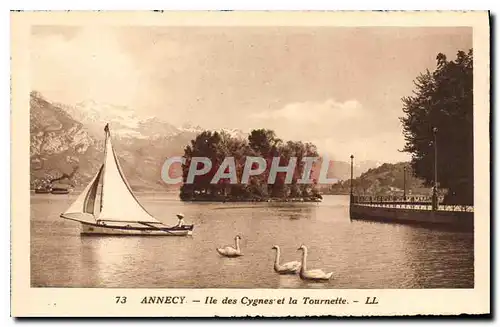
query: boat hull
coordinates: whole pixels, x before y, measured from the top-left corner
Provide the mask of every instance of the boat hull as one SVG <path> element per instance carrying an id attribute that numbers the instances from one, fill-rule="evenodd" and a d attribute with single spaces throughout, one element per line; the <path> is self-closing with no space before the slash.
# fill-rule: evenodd
<path id="1" fill-rule="evenodd" d="M 80 223 L 82 226 L 81 235 L 110 235 L 133 236 L 187 236 L 192 234 L 193 229 L 193 225 L 184 225 L 180 227 L 146 227 L 148 226 L 140 227 L 118 226 L 110 226 L 99 224 Z"/>
<path id="2" fill-rule="evenodd" d="M 47 189 L 36 189 L 35 192 L 37 194 L 47 194 L 51 193 L 51 190 Z"/>

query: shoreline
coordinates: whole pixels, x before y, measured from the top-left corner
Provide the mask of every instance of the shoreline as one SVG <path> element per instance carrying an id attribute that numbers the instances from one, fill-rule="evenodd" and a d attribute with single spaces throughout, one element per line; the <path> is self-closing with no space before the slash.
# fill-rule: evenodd
<path id="1" fill-rule="evenodd" d="M 322 198 L 287 198 L 279 199 L 281 198 L 258 199 L 224 199 L 211 197 L 203 198 L 186 198 L 184 199 L 180 197 L 180 201 L 185 202 L 216 202 L 225 203 L 229 202 L 234 203 L 318 203 L 322 202 Z"/>

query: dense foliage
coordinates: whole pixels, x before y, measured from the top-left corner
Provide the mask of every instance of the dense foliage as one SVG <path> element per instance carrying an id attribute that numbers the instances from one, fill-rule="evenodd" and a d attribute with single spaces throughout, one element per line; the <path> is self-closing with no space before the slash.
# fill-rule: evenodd
<path id="1" fill-rule="evenodd" d="M 416 176 L 423 178 L 428 186 L 434 183 L 434 156 L 435 137 L 437 145 L 437 179 L 439 187 L 449 189 L 444 201 L 448 203 L 465 204 L 473 204 L 473 66 L 473 53 L 470 49 L 468 53 L 459 50 L 455 61 L 448 61 L 445 55 L 440 53 L 437 57 L 437 67 L 435 71 L 422 74 L 416 78 L 414 95 L 403 98 L 403 111 L 405 116 L 401 118 L 406 142 L 403 150 L 412 154 L 412 166 Z"/>
<path id="2" fill-rule="evenodd" d="M 273 198 L 283 199 L 288 198 L 300 198 L 304 200 L 320 197 L 313 184 L 297 184 L 297 180 L 301 178 L 304 168 L 303 157 L 318 157 L 316 146 L 310 143 L 296 142 L 292 141 L 284 142 L 276 136 L 274 130 L 258 129 L 251 132 L 247 140 L 233 137 L 229 133 L 205 131 L 199 134 L 184 150 L 186 161 L 183 166 L 183 184 L 180 191 L 180 197 L 184 200 L 263 200 Z M 268 184 L 269 171 L 273 157 L 280 157 L 280 166 L 287 165 L 291 157 L 297 157 L 297 164 L 293 176 L 291 184 L 285 184 L 285 173 L 278 173 L 275 182 Z M 210 183 L 218 168 L 226 157 L 235 157 L 238 184 L 230 184 L 229 179 L 222 179 L 216 184 Z M 240 183 L 247 156 L 264 158 L 267 163 L 266 170 L 259 175 L 251 176 L 247 184 Z M 208 157 L 212 162 L 212 169 L 206 175 L 196 176 L 192 184 L 186 183 L 192 157 Z M 315 167 L 311 173 L 313 177 Z"/>

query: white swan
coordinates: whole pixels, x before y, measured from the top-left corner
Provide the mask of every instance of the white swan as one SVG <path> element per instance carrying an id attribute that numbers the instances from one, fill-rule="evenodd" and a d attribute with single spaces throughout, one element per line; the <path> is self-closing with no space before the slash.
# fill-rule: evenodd
<path id="1" fill-rule="evenodd" d="M 324 281 L 328 280 L 332 278 L 333 272 L 327 273 L 324 272 L 320 269 L 311 270 L 307 270 L 306 264 L 307 256 L 307 247 L 304 245 L 300 245 L 302 246 L 296 250 L 301 250 L 303 251 L 302 256 L 302 263 L 301 268 L 299 274 L 300 278 L 304 280 L 309 280 Z"/>
<path id="2" fill-rule="evenodd" d="M 299 270 L 301 266 L 300 262 L 296 261 L 289 262 L 282 264 L 279 263 L 280 255 L 280 250 L 279 246 L 275 245 L 271 248 L 276 250 L 276 255 L 274 265 L 274 271 L 280 274 L 296 274 Z"/>
<path id="3" fill-rule="evenodd" d="M 238 234 L 235 238 L 235 247 L 227 246 L 223 248 L 218 248 L 216 249 L 219 254 L 226 257 L 235 257 L 242 256 L 241 249 L 240 250 L 239 242 L 241 238 Z"/>

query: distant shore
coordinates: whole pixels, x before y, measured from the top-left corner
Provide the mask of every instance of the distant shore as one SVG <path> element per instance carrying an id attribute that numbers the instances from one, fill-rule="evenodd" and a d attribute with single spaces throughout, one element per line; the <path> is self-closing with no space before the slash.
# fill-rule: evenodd
<path id="1" fill-rule="evenodd" d="M 270 198 L 249 198 L 235 197 L 213 196 L 198 196 L 200 195 L 192 197 L 181 197 L 181 201 L 192 202 L 253 202 L 278 202 L 283 203 L 296 202 L 300 203 L 315 202 L 321 202 L 323 197 L 319 196 L 286 198 L 268 197 Z"/>

